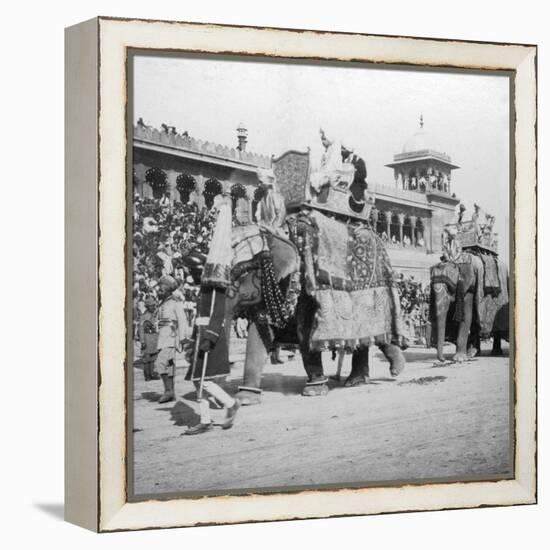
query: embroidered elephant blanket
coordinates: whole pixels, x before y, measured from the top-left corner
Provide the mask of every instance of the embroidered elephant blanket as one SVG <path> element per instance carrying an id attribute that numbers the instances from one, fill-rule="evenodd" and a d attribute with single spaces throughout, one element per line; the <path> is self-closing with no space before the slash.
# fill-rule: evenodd
<path id="1" fill-rule="evenodd" d="M 314 317 L 310 340 L 311 349 L 320 350 L 338 347 L 354 348 L 375 343 L 394 343 L 406 347 L 405 332 L 401 317 L 400 302 L 389 258 L 382 241 L 373 231 L 365 227 L 357 227 L 330 218 L 315 210 L 299 218 L 296 226 L 297 242 L 304 265 L 305 289 L 318 305 Z"/>

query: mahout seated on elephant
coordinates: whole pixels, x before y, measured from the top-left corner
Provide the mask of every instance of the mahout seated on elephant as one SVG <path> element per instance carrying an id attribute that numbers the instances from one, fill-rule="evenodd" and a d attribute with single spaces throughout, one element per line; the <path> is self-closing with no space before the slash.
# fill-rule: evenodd
<path id="1" fill-rule="evenodd" d="M 303 396 L 325 395 L 329 390 L 321 359 L 323 350 L 346 348 L 353 351 L 352 370 L 345 385 L 352 386 L 365 383 L 368 377 L 368 352 L 370 344 L 378 345 L 390 363 L 390 373 L 395 377 L 403 370 L 405 363 L 401 348 L 405 346 L 397 290 L 388 256 L 381 239 L 369 228 L 342 223 L 313 210 L 302 212 L 289 220 L 290 241 L 264 227 L 259 231 L 266 246 L 252 258 L 238 259 L 239 249 L 248 250 L 254 247 L 238 245 L 238 234 L 234 239 L 236 255 L 233 285 L 228 294 L 231 303 L 227 309 L 229 315 L 244 308 L 251 319 L 247 344 L 243 383 L 237 396 L 245 406 L 261 401 L 261 376 L 270 350 L 282 338 L 287 344 L 291 338 L 299 345 L 307 376 Z M 253 235 L 255 225 L 241 231 Z"/>
<path id="2" fill-rule="evenodd" d="M 438 360 L 444 362 L 443 346 L 446 340 L 456 344 L 456 352 L 453 357 L 453 361 L 461 362 L 472 358 L 480 351 L 480 338 L 493 337 L 493 355 L 502 354 L 501 339 L 509 340 L 509 324 L 508 313 L 509 309 L 508 276 L 507 266 L 494 255 L 472 247 L 472 249 L 459 251 L 453 259 L 444 256 L 442 261 L 431 268 L 430 314 L 432 326 L 432 346 L 436 347 Z"/>

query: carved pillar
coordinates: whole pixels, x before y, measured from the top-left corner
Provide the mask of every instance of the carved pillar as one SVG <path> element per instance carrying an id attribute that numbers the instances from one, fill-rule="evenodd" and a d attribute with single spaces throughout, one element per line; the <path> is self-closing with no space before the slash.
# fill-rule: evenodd
<path id="1" fill-rule="evenodd" d="M 432 217 L 428 218 L 424 218 L 423 221 L 424 228 L 423 235 L 427 250 L 431 254 L 433 251 L 433 240 Z"/>
<path id="2" fill-rule="evenodd" d="M 202 174 L 196 175 L 196 179 L 197 203 L 199 209 L 203 209 L 201 208 L 205 205 L 204 194 L 204 186 L 206 179 Z"/>
<path id="3" fill-rule="evenodd" d="M 403 229 L 405 217 L 405 213 L 399 213 L 398 215 L 399 233 L 399 237 L 401 245 L 403 245 Z"/>
<path id="4" fill-rule="evenodd" d="M 411 225 L 411 242 L 412 246 L 416 246 L 417 239 L 416 238 L 416 230 L 417 216 L 409 216 L 409 218 Z"/>
<path id="5" fill-rule="evenodd" d="M 389 210 L 384 212 L 385 217 L 386 221 L 386 231 L 388 238 L 389 241 L 391 241 L 391 227 L 392 211 L 389 211 Z"/>
<path id="6" fill-rule="evenodd" d="M 370 218 L 371 224 L 375 232 L 377 232 L 377 225 L 379 212 L 377 208 L 373 206 L 370 213 Z"/>
<path id="7" fill-rule="evenodd" d="M 169 195 L 170 203 L 172 204 L 175 202 L 177 189 L 176 188 L 176 180 L 178 175 L 175 171 L 171 170 L 166 170 L 167 178 L 167 186 L 166 190 Z"/>

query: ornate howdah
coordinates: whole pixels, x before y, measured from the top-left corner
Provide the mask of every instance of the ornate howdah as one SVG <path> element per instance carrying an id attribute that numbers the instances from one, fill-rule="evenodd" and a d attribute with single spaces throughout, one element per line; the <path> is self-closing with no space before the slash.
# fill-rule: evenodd
<path id="1" fill-rule="evenodd" d="M 285 200 L 288 212 L 294 212 L 305 205 L 326 213 L 368 221 L 374 204 L 374 198 L 372 194 L 366 193 L 364 205 L 354 204 L 352 209 L 351 204 L 352 198 L 348 188 L 353 180 L 354 171 L 352 165 L 346 165 L 339 171 L 334 174 L 338 176 L 336 184 L 332 183 L 328 184 L 318 193 L 313 190 L 310 184 L 310 153 L 291 150 L 284 153 L 279 157 L 272 160 L 272 168 L 277 181 L 278 188 Z"/>
<path id="2" fill-rule="evenodd" d="M 310 164 L 309 151 L 305 152 L 291 150 L 284 153 L 279 157 L 272 160 L 272 168 L 275 175 L 278 187 L 285 200 L 287 209 L 289 211 L 298 209 L 300 205 L 309 200 L 309 178 Z"/>
<path id="3" fill-rule="evenodd" d="M 476 247 L 494 254 L 498 253 L 497 235 L 492 231 L 492 227 L 486 224 L 479 224 L 473 220 L 458 223 L 445 225 L 445 231 L 443 236 L 444 240 L 450 236 L 456 241 L 456 244 L 459 249 L 470 249 Z"/>

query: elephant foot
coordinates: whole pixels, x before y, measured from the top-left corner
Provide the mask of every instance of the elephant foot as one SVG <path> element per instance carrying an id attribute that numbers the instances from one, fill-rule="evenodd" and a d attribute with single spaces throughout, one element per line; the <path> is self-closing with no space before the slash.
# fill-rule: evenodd
<path id="1" fill-rule="evenodd" d="M 341 381 L 341 376 L 339 375 L 331 375 L 330 374 L 329 379 L 334 381 L 339 382 Z"/>
<path id="2" fill-rule="evenodd" d="M 469 358 L 467 354 L 465 353 L 457 353 L 453 356 L 452 360 L 453 362 L 458 363 L 463 363 L 469 360 Z"/>
<path id="3" fill-rule="evenodd" d="M 404 369 L 406 364 L 404 355 L 401 349 L 397 346 L 393 344 L 387 344 L 379 347 L 383 353 L 390 363 L 390 373 L 392 377 L 397 377 Z"/>
<path id="4" fill-rule="evenodd" d="M 390 372 L 391 376 L 395 378 L 396 377 L 403 371 L 405 367 L 405 364 L 404 359 L 402 362 L 398 362 L 394 363 L 390 366 Z"/>
<path id="5" fill-rule="evenodd" d="M 308 397 L 324 396 L 328 394 L 327 378 L 323 377 L 322 379 L 315 381 L 307 382 L 305 387 L 302 393 L 303 396 Z"/>
<path id="6" fill-rule="evenodd" d="M 242 406 L 246 406 L 257 405 L 261 403 L 261 398 L 262 390 L 256 388 L 240 386 L 239 390 L 235 396 L 235 399 L 239 401 Z"/>
<path id="7" fill-rule="evenodd" d="M 366 376 L 360 375 L 352 376 L 350 375 L 346 380 L 344 383 L 344 387 L 354 387 L 367 384 L 369 380 Z"/>
<path id="8" fill-rule="evenodd" d="M 472 347 L 469 348 L 467 352 L 467 357 L 468 359 L 472 359 L 478 355 L 479 351 L 477 348 L 472 346 Z"/>

